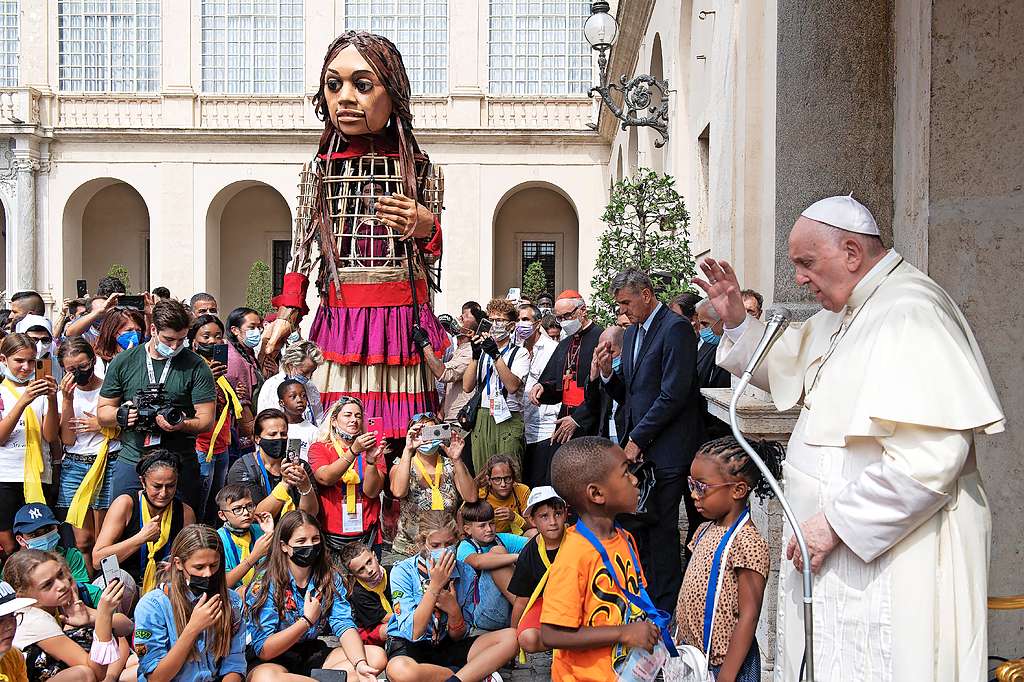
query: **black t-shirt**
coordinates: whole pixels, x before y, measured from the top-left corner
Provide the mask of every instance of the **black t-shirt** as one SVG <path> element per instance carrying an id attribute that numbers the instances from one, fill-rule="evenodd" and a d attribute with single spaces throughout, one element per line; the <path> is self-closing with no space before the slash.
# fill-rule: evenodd
<path id="1" fill-rule="evenodd" d="M 538 553 L 537 542 L 543 540 L 539 534 L 530 540 L 520 553 L 508 586 L 509 592 L 520 597 L 529 598 L 532 594 L 545 572 L 546 568 Z M 546 550 L 550 562 L 554 562 L 558 549 Z"/>
<path id="2" fill-rule="evenodd" d="M 352 610 L 353 619 L 358 628 L 366 630 L 372 629 L 381 623 L 387 615 L 378 595 L 366 589 L 357 581 L 353 581 L 354 585 L 348 595 Z M 385 587 L 384 595 L 388 602 L 393 604 L 390 582 Z"/>
<path id="3" fill-rule="evenodd" d="M 266 487 L 266 481 L 253 453 L 244 455 L 232 464 L 227 475 L 226 484 L 241 484 L 248 488 L 253 503 L 257 505 L 266 498 L 273 489 L 281 480 L 281 476 L 273 474 L 267 469 L 267 476 L 270 486 Z M 295 487 L 290 487 L 289 492 L 297 508 L 301 497 Z M 302 464 L 311 483 L 314 481 L 312 470 L 307 462 L 303 461 Z"/>

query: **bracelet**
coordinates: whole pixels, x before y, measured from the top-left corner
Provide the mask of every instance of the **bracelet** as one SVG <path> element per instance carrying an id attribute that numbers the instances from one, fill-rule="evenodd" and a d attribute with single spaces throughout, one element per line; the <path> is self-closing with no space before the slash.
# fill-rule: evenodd
<path id="1" fill-rule="evenodd" d="M 352 664 L 353 669 L 359 665 L 361 663 L 365 663 L 368 661 L 364 658 L 360 659 Z"/>
<path id="2" fill-rule="evenodd" d="M 300 614 L 300 619 L 305 621 L 308 625 L 308 629 L 312 629 L 314 626 L 313 622 L 307 617 L 306 618 L 305 614 Z"/>
<path id="3" fill-rule="evenodd" d="M 309 494 L 313 491 L 313 487 L 311 483 L 309 487 L 306 491 L 299 490 L 299 492 L 300 496 L 305 496 Z"/>

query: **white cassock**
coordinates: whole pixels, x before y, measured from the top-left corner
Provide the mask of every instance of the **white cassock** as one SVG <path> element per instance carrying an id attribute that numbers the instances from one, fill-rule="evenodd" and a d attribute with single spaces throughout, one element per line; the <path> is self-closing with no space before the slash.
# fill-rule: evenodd
<path id="1" fill-rule="evenodd" d="M 987 666 L 987 578 L 991 525 L 987 500 L 976 465 L 974 433 L 998 433 L 1004 429 L 1004 415 L 969 324 L 948 295 L 932 280 L 891 251 L 857 285 L 844 312 L 823 311 L 783 334 L 755 375 L 752 383 L 770 392 L 779 410 L 803 405 L 783 466 L 786 494 L 798 519 L 805 520 L 822 511 L 843 542 L 828 556 L 814 582 L 815 678 L 832 682 L 922 682 L 985 681 Z M 801 576 L 790 561 L 781 561 L 775 681 L 790 682 L 798 679 L 804 644 Z M 718 365 L 739 376 L 764 332 L 764 324 L 749 316 L 740 326 L 725 333 L 717 354 Z M 793 533 L 786 524 L 783 549 Z"/>

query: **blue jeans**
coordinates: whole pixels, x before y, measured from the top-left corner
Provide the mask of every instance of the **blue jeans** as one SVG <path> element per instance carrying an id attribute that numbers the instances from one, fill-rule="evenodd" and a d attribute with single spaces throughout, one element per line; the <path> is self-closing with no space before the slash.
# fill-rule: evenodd
<path id="1" fill-rule="evenodd" d="M 489 571 L 484 571 L 479 574 L 477 589 L 479 594 L 479 602 L 474 606 L 473 615 L 474 626 L 483 630 L 492 631 L 509 627 L 511 611 L 511 606 L 495 583 Z"/>
<path id="2" fill-rule="evenodd" d="M 214 454 L 212 461 L 208 462 L 206 452 L 196 452 L 201 480 L 201 488 L 199 498 L 200 508 L 195 510 L 197 522 L 206 522 L 215 528 L 220 523 L 217 515 L 218 509 L 214 499 L 216 495 L 225 484 L 227 474 L 229 466 L 229 453 L 226 449 L 222 452 Z"/>

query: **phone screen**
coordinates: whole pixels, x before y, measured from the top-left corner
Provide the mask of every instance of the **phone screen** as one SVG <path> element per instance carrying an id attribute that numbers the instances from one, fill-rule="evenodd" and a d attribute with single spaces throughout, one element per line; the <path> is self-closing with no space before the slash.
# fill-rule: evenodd
<path id="1" fill-rule="evenodd" d="M 117 300 L 117 305 L 125 307 L 140 310 L 144 310 L 145 306 L 145 300 L 143 296 L 127 295 L 120 295 Z"/>
<path id="2" fill-rule="evenodd" d="M 302 446 L 302 440 L 297 438 L 289 438 L 287 446 L 287 456 L 289 461 L 294 463 L 300 461 L 300 454 Z"/>
<path id="3" fill-rule="evenodd" d="M 76 280 L 77 294 L 77 298 L 86 298 L 88 295 L 87 281 L 83 279 Z"/>
<path id="4" fill-rule="evenodd" d="M 490 332 L 492 325 L 492 321 L 484 317 L 479 323 L 477 327 L 476 333 L 479 335 L 485 333 Z"/>

